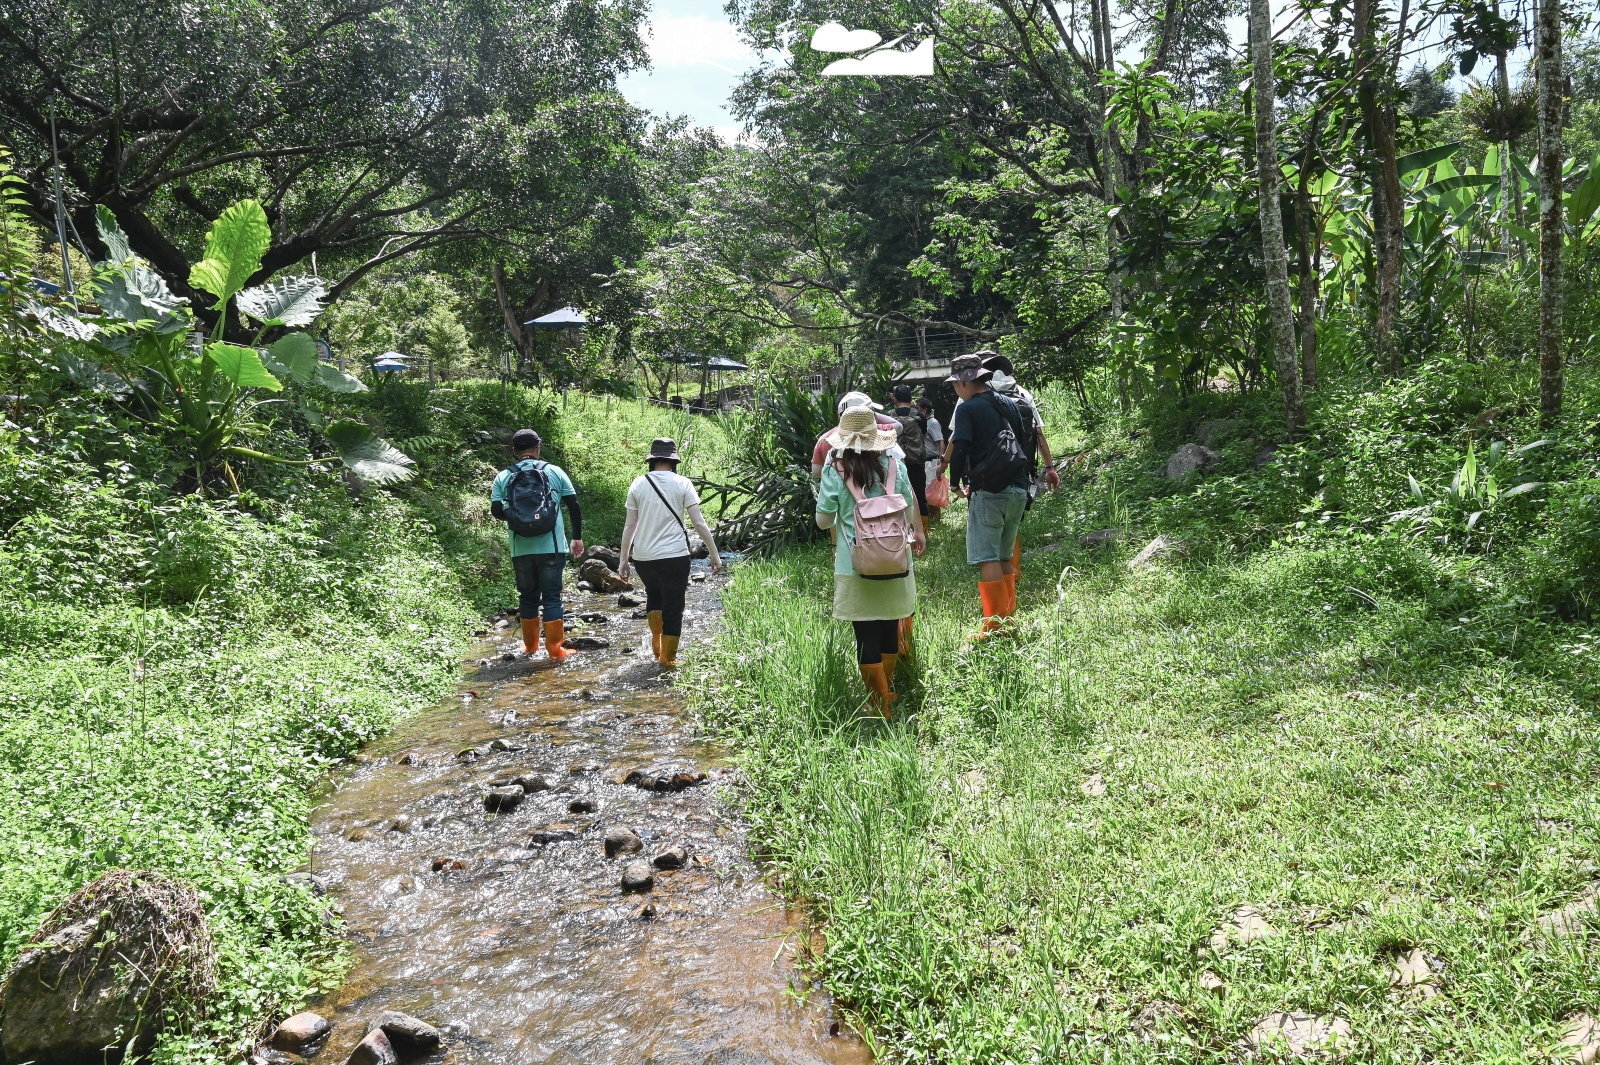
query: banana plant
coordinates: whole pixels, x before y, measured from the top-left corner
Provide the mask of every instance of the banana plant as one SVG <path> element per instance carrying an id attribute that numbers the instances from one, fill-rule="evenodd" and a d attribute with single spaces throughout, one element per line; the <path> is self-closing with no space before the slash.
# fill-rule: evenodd
<path id="1" fill-rule="evenodd" d="M 239 489 L 232 462 L 240 457 L 280 464 L 307 465 L 320 460 L 294 460 L 249 446 L 247 441 L 271 431 L 260 415 L 265 395 L 284 392 L 286 380 L 298 386 L 315 386 L 339 394 L 366 390 L 362 382 L 318 361 L 314 341 L 301 330 L 321 313 L 327 290 L 315 277 L 290 277 L 249 288 L 246 283 L 259 269 L 272 234 L 259 202 L 244 199 L 225 210 L 208 231 L 205 257 L 190 269 L 190 285 L 215 297 L 216 322 L 209 337 L 195 330 L 196 320 L 187 300 L 173 294 L 159 274 L 131 253 L 128 240 L 104 206 L 98 210 L 98 229 L 110 257 L 97 266 L 95 300 L 107 316 L 98 323 L 100 344 L 128 358 L 138 370 L 143 399 L 186 440 L 196 482 L 203 492 L 205 469 L 219 466 L 236 493 Z M 346 419 L 327 424 L 303 394 L 300 404 L 345 465 L 364 480 L 379 485 L 403 481 L 413 476 L 413 460 L 377 437 L 362 423 Z M 222 339 L 230 303 L 258 328 L 251 345 L 241 345 Z M 259 346 L 267 331 L 286 329 L 269 347 Z"/>

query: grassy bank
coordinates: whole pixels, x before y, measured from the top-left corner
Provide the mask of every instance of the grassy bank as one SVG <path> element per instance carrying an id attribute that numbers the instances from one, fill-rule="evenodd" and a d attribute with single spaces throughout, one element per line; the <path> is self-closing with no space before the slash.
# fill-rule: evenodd
<path id="1" fill-rule="evenodd" d="M 1541 936 L 1536 919 L 1584 897 L 1596 880 L 1593 734 L 1600 679 L 1590 640 L 1595 474 L 1582 439 L 1538 448 L 1522 472 L 1546 485 L 1465 528 L 1442 508 L 1417 515 L 1407 472 L 1427 491 L 1460 467 L 1465 427 L 1520 383 L 1426 374 L 1408 383 L 1323 396 L 1314 438 L 1258 468 L 1252 462 L 1272 430 L 1247 401 L 1210 396 L 1087 440 L 1065 488 L 1030 514 L 1018 639 L 968 647 L 978 604 L 955 510 L 919 571 L 918 668 L 900 675 L 908 711 L 891 725 L 863 718 L 847 625 L 827 619 L 831 588 L 823 550 L 740 567 L 729 595 L 727 629 L 699 676 L 701 713 L 746 750 L 747 806 L 793 894 L 810 901 L 828 923 L 820 972 L 892 1061 L 1231 1061 L 1259 1019 L 1282 1010 L 1349 1019 L 1358 1061 L 1523 1061 L 1553 1046 L 1570 1014 L 1600 1005 L 1590 941 Z M 1161 461 L 1204 420 L 1235 419 L 1215 473 L 1181 485 L 1165 481 Z M 1391 987 L 1391 963 L 1418 946 L 1433 965 L 1436 998 Z M 1276 933 L 1244 946 L 1212 947 L 1212 938 L 1242 905 L 1256 908 Z M 1183 539 L 1186 555 L 1133 571 L 1127 562 L 1157 532 Z M 1114 548 L 1080 548 L 1080 534 L 1118 524 L 1133 534 Z M 1527 423 L 1505 427 L 1518 444 L 1532 439 Z"/>
<path id="2" fill-rule="evenodd" d="M 105 870 L 120 867 L 161 870 L 194 886 L 203 898 L 219 954 L 221 992 L 205 1016 L 180 1015 L 158 1049 L 159 1061 L 237 1060 L 261 1025 L 339 981 L 347 959 L 337 925 L 308 891 L 283 879 L 307 863 L 309 798 L 329 770 L 398 720 L 448 694 L 480 611 L 515 604 L 502 525 L 488 518 L 488 481 L 509 459 L 499 428 L 532 424 L 547 435 L 551 456 L 575 475 L 594 541 L 616 540 L 624 494 L 655 434 L 692 438 L 693 461 L 710 464 L 723 437 L 716 423 L 637 404 L 500 387 L 497 382 L 465 382 L 449 389 L 387 388 L 359 397 L 369 417 L 417 453 L 420 476 L 407 486 L 353 492 L 339 474 L 240 464 L 241 496 L 225 500 L 179 495 L 161 483 L 162 444 L 89 395 L 59 394 L 14 406 L 0 441 L 0 849 L 0 969 L 4 971 L 58 901 Z"/>

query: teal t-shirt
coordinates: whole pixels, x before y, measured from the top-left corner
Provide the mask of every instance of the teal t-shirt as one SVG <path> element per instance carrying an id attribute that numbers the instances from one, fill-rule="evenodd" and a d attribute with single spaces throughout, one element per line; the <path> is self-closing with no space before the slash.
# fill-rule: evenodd
<path id="1" fill-rule="evenodd" d="M 818 512 L 835 514 L 836 526 L 837 533 L 834 574 L 850 575 L 854 573 L 849 544 L 853 537 L 855 500 L 836 467 L 830 461 L 823 469 L 816 506 Z M 900 493 L 906 500 L 913 516 L 917 514 L 918 504 L 907 474 L 905 461 L 896 455 L 897 486 Z M 867 499 L 886 494 L 884 484 L 880 481 L 863 494 Z"/>
<path id="2" fill-rule="evenodd" d="M 563 507 L 552 531 L 535 537 L 524 537 L 508 529 L 512 557 L 533 554 L 565 553 L 568 548 L 565 512 Z M 575 487 L 565 471 L 559 467 L 540 459 L 523 459 L 518 462 L 517 467 L 528 468 L 537 467 L 544 472 L 558 500 L 576 495 Z M 507 487 L 513 476 L 511 468 L 501 472 L 494 481 L 490 499 L 504 503 Z"/>

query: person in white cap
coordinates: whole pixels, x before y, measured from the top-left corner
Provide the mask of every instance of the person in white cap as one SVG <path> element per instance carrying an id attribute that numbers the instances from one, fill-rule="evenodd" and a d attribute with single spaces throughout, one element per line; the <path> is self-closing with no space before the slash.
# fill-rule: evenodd
<path id="1" fill-rule="evenodd" d="M 883 405 L 873 402 L 865 392 L 851 391 L 840 397 L 837 407 L 838 414 L 842 417 L 846 410 L 855 407 L 865 408 L 873 412 L 877 424 L 880 428 L 892 430 L 898 434 L 900 424 L 893 418 L 881 413 Z M 835 430 L 831 429 L 818 437 L 812 458 L 811 475 L 814 480 L 820 478 L 829 453 L 833 446 L 829 441 L 829 435 Z"/>

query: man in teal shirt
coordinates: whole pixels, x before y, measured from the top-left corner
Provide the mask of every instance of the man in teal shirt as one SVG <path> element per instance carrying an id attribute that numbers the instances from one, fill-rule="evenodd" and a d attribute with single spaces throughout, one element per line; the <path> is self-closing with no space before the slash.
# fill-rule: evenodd
<path id="1" fill-rule="evenodd" d="M 529 538 L 508 530 L 514 575 L 519 594 L 519 610 L 525 650 L 531 656 L 537 649 L 542 604 L 543 627 L 548 656 L 558 662 L 569 655 L 564 646 L 564 614 L 561 593 L 563 572 L 569 546 L 563 523 L 558 516 L 552 531 Z M 512 448 L 517 460 L 515 466 L 499 473 L 491 490 L 491 512 L 496 519 L 507 520 L 505 502 L 507 489 L 518 469 L 535 468 L 543 472 L 552 493 L 566 510 L 571 524 L 570 553 L 575 559 L 584 552 L 581 529 L 581 512 L 573 483 L 564 470 L 540 459 L 542 440 L 533 429 L 520 429 L 512 437 Z"/>

